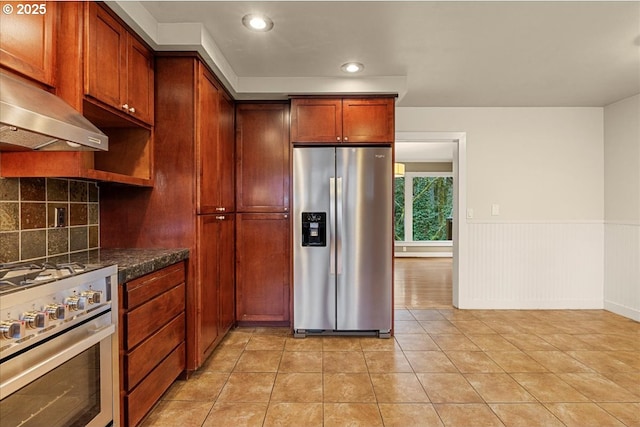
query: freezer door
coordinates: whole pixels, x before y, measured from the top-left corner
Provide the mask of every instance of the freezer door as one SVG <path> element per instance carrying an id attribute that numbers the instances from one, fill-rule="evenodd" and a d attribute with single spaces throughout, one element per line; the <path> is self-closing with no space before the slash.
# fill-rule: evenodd
<path id="1" fill-rule="evenodd" d="M 387 331 L 391 330 L 392 298 L 392 242 L 393 237 L 392 220 L 392 148 L 380 147 L 345 147 L 336 149 L 336 226 L 337 242 L 336 249 L 337 293 L 337 330 L 368 330 Z"/>
<path id="2" fill-rule="evenodd" d="M 332 223 L 335 212 L 335 147 L 298 147 L 293 149 L 293 228 L 294 280 L 293 284 L 294 304 L 294 330 L 335 330 L 335 255 L 335 228 Z M 322 233 L 326 233 L 326 243 L 323 245 L 323 237 Z"/>

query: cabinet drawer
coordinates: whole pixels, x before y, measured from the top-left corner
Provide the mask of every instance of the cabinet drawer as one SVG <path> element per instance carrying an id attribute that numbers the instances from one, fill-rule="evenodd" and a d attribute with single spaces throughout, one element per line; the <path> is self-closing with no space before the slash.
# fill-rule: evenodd
<path id="1" fill-rule="evenodd" d="M 182 313 L 152 336 L 141 344 L 132 352 L 125 356 L 126 382 L 125 386 L 126 390 L 131 390 L 163 359 L 185 339 L 185 314 Z"/>
<path id="2" fill-rule="evenodd" d="M 184 343 L 177 348 L 140 383 L 124 400 L 125 408 L 125 418 L 128 426 L 136 426 L 183 370 L 185 365 L 185 347 Z"/>
<path id="3" fill-rule="evenodd" d="M 180 262 L 153 273 L 134 280 L 125 284 L 125 296 L 124 307 L 128 309 L 132 309 L 149 300 L 161 294 L 171 288 L 185 281 L 185 274 L 184 263 Z"/>
<path id="4" fill-rule="evenodd" d="M 171 319 L 185 310 L 185 283 L 175 287 L 133 310 L 127 313 L 125 316 L 126 350 L 130 350 L 164 325 L 168 319 Z"/>

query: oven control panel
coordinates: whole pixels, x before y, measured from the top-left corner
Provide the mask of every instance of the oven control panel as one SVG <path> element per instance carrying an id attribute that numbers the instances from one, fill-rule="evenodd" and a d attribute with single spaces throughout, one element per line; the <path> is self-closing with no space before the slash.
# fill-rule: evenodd
<path id="1" fill-rule="evenodd" d="M 117 270 L 114 266 L 59 280 L 45 283 L 3 296 L 0 302 L 0 358 L 6 357 L 23 348 L 28 347 L 89 318 L 113 309 L 114 324 L 117 316 L 117 305 L 111 305 L 117 297 Z"/>

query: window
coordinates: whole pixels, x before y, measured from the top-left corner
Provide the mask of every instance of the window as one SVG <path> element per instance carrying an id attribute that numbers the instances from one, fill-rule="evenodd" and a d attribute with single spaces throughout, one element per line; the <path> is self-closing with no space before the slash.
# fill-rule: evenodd
<path id="1" fill-rule="evenodd" d="M 408 173 L 403 177 L 395 178 L 394 201 L 395 240 L 399 242 L 420 242 L 443 241 L 449 240 L 448 226 L 453 210 L 453 179 L 451 174 L 422 172 L 418 173 Z"/>

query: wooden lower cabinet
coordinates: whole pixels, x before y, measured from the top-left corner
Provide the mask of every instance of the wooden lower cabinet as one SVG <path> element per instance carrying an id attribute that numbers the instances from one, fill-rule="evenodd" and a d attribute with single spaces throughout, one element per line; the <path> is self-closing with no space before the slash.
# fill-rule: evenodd
<path id="1" fill-rule="evenodd" d="M 223 215 L 198 215 L 198 236 L 200 284 L 200 293 L 199 298 L 201 309 L 198 314 L 198 320 L 200 333 L 198 337 L 198 348 L 200 360 L 204 361 L 234 323 L 234 302 L 235 298 L 234 283 L 234 234 L 235 214 L 227 214 Z"/>
<path id="2" fill-rule="evenodd" d="M 290 222 L 288 213 L 237 213 L 236 218 L 236 317 L 239 324 L 248 324 L 257 322 L 288 326 L 290 321 Z"/>
<path id="3" fill-rule="evenodd" d="M 137 426 L 172 383 L 185 369 L 186 354 L 185 335 L 186 316 L 185 311 L 185 262 L 180 262 L 121 285 L 119 289 L 119 302 L 120 379 L 121 413 L 120 420 L 122 426 Z"/>

